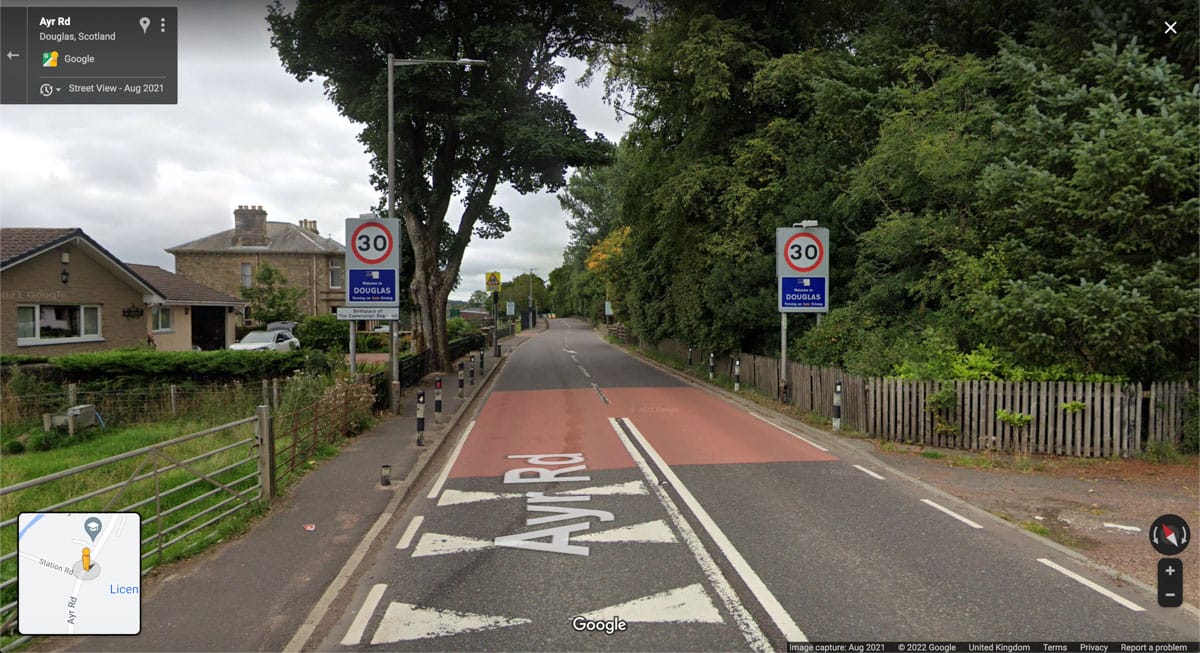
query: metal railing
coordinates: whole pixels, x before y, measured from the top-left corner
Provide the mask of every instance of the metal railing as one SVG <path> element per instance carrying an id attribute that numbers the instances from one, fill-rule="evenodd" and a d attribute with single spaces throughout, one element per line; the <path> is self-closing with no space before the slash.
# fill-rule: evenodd
<path id="1" fill-rule="evenodd" d="M 143 533 L 141 544 L 142 576 L 161 562 L 168 553 L 184 555 L 216 534 L 204 530 L 238 511 L 246 509 L 270 494 L 260 453 L 264 442 L 271 442 L 271 427 L 267 407 L 260 405 L 256 415 L 0 488 L 0 542 L 8 553 L 0 556 L 0 636 L 7 640 L 15 630 L 14 625 L 17 618 L 18 518 L 19 513 L 60 511 L 81 512 L 138 512 Z M 55 483 L 65 488 L 94 488 L 46 505 L 44 497 Z M 28 641 L 28 636 L 5 642 L 6 648 Z M 124 479 L 114 483 L 106 483 L 113 477 Z"/>

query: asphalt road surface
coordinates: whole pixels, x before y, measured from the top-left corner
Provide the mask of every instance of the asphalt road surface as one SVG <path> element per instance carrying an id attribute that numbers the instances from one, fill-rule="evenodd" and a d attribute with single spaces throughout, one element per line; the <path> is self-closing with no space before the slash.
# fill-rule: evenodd
<path id="1" fill-rule="evenodd" d="M 1133 587 L 1122 587 L 1057 550 L 921 485 L 906 481 L 830 438 L 795 433 L 612 347 L 578 321 L 557 320 L 514 351 L 478 413 L 390 531 L 380 554 L 357 581 L 346 613 L 332 616 L 321 650 L 613 650 L 666 651 L 785 650 L 787 641 L 1195 640 L 1198 620 L 1190 613 L 1158 607 L 1155 597 Z"/>

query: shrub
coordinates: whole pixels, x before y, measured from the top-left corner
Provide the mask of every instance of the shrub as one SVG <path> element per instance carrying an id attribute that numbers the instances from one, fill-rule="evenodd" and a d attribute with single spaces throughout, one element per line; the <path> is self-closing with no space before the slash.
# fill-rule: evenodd
<path id="1" fill-rule="evenodd" d="M 99 379 L 117 379 L 146 384 L 154 382 L 250 380 L 285 376 L 310 362 L 311 355 L 320 353 L 302 350 L 292 352 L 242 351 L 225 350 L 213 351 L 166 352 L 126 350 L 72 354 L 53 359 L 51 365 L 57 377 L 64 381 L 84 382 Z"/>
<path id="2" fill-rule="evenodd" d="M 333 314 L 324 314 L 305 318 L 296 330 L 296 337 L 300 340 L 302 348 L 329 352 L 346 353 L 348 349 L 348 341 L 351 321 L 339 320 Z"/>
<path id="3" fill-rule="evenodd" d="M 447 324 L 448 340 L 452 342 L 470 334 L 477 333 L 478 329 L 475 325 L 460 317 L 454 317 L 447 320 Z"/>
<path id="4" fill-rule="evenodd" d="M 389 346 L 388 342 L 389 338 L 389 334 L 383 333 L 359 333 L 357 337 L 356 344 L 357 352 L 362 353 L 374 353 L 387 352 Z"/>

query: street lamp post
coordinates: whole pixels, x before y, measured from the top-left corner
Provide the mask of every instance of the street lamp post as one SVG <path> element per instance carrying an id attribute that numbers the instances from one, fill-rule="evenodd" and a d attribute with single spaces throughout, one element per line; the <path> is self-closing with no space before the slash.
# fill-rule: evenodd
<path id="1" fill-rule="evenodd" d="M 529 268 L 529 295 L 528 299 L 529 321 L 529 328 L 532 330 L 536 325 L 536 319 L 534 311 L 532 289 L 532 281 L 534 268 Z"/>
<path id="2" fill-rule="evenodd" d="M 395 173 L 394 99 L 394 66 L 400 66 L 435 64 L 443 64 L 469 66 L 473 65 L 486 66 L 487 62 L 483 60 L 461 58 L 456 60 L 396 59 L 390 52 L 387 57 L 387 99 L 388 119 L 387 146 L 388 168 L 388 219 L 395 219 L 394 203 Z M 393 413 L 397 412 L 399 401 L 398 385 L 399 381 L 398 335 L 399 321 L 392 321 L 391 326 L 390 362 L 393 393 Z M 401 258 L 402 256 L 403 223 L 401 223 L 398 246 Z M 396 272 L 397 283 L 402 276 L 402 258 Z"/>

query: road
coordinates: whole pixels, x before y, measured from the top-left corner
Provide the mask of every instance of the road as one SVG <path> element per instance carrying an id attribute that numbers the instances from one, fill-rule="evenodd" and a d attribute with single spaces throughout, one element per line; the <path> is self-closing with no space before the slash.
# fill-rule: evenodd
<path id="1" fill-rule="evenodd" d="M 894 475 L 873 459 L 823 434 L 797 433 L 608 345 L 579 321 L 557 320 L 515 350 L 454 449 L 397 519 L 380 554 L 356 582 L 345 614 L 329 616 L 320 650 L 784 650 L 788 641 L 1194 640 L 1198 629 L 1194 615 L 1158 607 L 1154 597 L 1132 587 L 1121 587 L 1059 551 L 918 483 Z"/>

